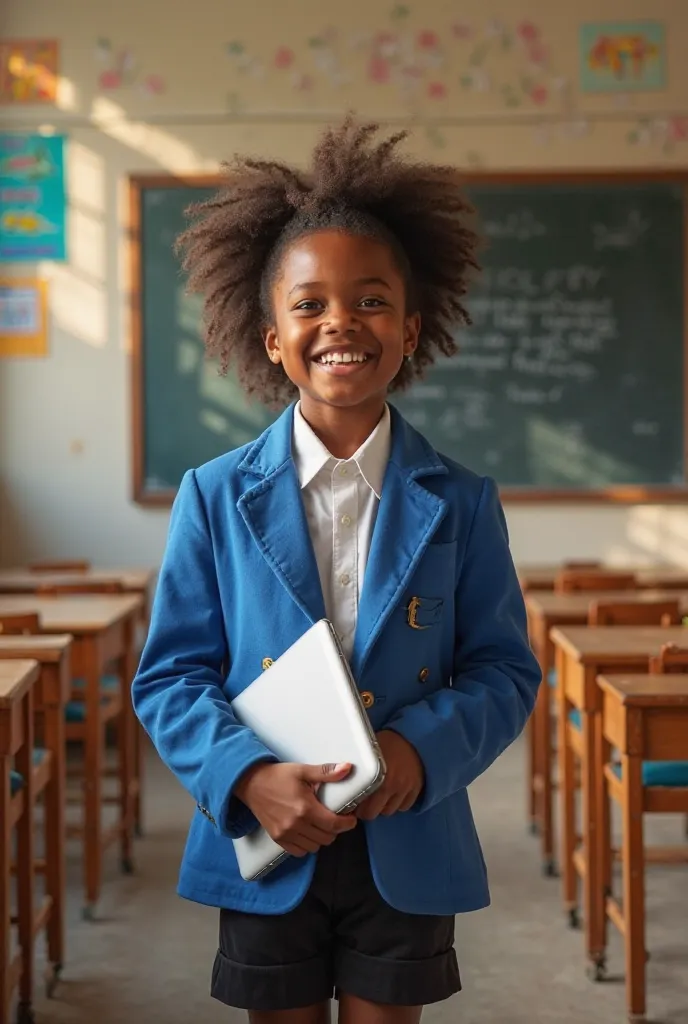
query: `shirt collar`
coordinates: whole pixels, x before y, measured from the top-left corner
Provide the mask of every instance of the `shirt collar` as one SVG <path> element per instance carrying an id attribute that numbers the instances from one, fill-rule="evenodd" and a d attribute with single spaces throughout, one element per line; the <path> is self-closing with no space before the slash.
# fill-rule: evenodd
<path id="1" fill-rule="evenodd" d="M 295 407 L 293 423 L 293 455 L 301 489 L 305 489 L 325 466 L 331 463 L 333 468 L 343 461 L 356 462 L 362 477 L 379 500 L 384 476 L 389 458 L 391 443 L 391 424 L 389 407 L 385 405 L 383 415 L 374 430 L 349 460 L 337 460 L 328 450 L 314 432 L 303 416 L 299 402 Z"/>

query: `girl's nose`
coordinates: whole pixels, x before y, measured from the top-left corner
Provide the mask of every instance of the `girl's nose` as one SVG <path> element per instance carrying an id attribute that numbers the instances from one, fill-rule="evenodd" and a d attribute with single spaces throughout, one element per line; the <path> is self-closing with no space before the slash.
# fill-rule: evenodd
<path id="1" fill-rule="evenodd" d="M 362 326 L 360 320 L 355 316 L 354 312 L 344 307 L 339 308 L 331 308 L 329 315 L 323 325 L 324 332 L 329 335 L 340 334 L 351 334 L 360 332 Z"/>

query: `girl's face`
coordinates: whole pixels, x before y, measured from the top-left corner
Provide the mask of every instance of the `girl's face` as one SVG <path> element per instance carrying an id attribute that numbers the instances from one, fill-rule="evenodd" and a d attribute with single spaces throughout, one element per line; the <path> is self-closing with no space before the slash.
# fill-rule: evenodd
<path id="1" fill-rule="evenodd" d="M 389 385 L 400 369 L 404 357 L 412 354 L 417 346 L 420 323 L 419 313 L 407 315 L 405 283 L 387 244 L 335 230 L 325 230 L 298 238 L 286 251 L 272 290 L 274 324 L 265 332 L 266 351 L 273 362 L 280 363 L 299 391 L 305 414 L 312 402 L 343 408 L 384 403 Z"/>

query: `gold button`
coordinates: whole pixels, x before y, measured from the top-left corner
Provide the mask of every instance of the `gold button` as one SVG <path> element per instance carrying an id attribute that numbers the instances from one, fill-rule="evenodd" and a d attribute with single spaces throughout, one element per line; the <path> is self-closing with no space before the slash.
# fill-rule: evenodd
<path id="1" fill-rule="evenodd" d="M 273 660 L 269 657 L 265 657 L 262 661 L 262 669 L 265 670 L 269 669 L 273 665 Z"/>
<path id="2" fill-rule="evenodd" d="M 368 709 L 372 707 L 375 702 L 375 698 L 373 694 L 369 691 L 361 691 L 360 695 L 364 708 Z"/>
<path id="3" fill-rule="evenodd" d="M 428 667 L 423 667 L 419 673 L 418 679 L 421 683 L 425 683 L 428 679 L 430 674 Z"/>

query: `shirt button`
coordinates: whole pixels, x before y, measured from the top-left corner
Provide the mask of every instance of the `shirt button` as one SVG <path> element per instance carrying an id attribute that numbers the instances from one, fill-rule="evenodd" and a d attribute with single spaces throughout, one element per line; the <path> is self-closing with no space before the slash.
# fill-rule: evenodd
<path id="1" fill-rule="evenodd" d="M 344 514 L 341 518 L 341 522 L 343 526 L 347 527 L 351 526 L 352 520 L 351 518 L 348 514 Z"/>
<path id="2" fill-rule="evenodd" d="M 348 469 L 346 465 L 342 465 L 339 469 L 339 475 L 342 476 L 347 476 L 348 474 Z"/>
<path id="3" fill-rule="evenodd" d="M 346 586 L 350 583 L 350 575 L 347 573 L 343 573 L 339 579 L 341 585 Z"/>

